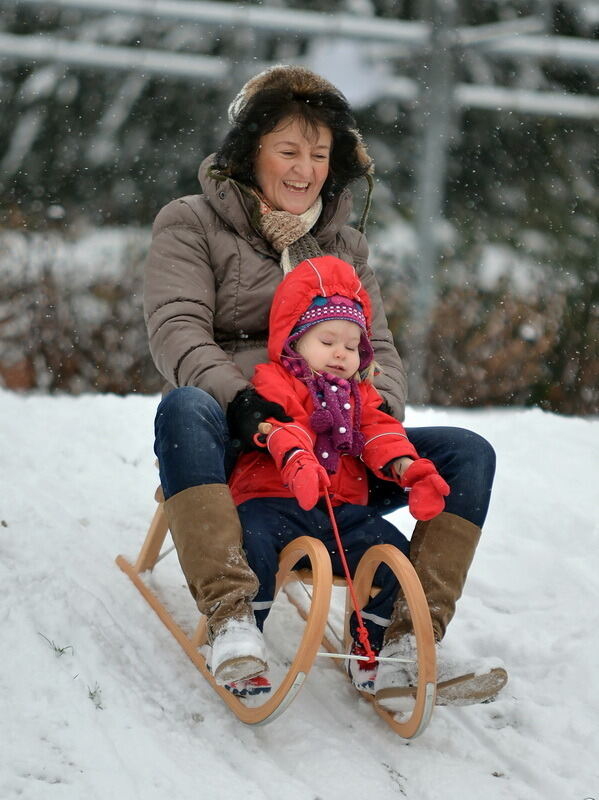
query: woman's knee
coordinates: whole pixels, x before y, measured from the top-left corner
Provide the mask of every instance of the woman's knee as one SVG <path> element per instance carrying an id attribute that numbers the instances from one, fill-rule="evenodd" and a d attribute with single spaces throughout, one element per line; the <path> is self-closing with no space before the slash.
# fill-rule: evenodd
<path id="1" fill-rule="evenodd" d="M 440 429 L 438 440 L 434 446 L 434 452 L 429 455 L 441 472 L 454 477 L 460 475 L 469 478 L 478 475 L 486 478 L 494 476 L 496 459 L 495 452 L 491 444 L 482 436 L 468 429 L 456 427 Z"/>
<path id="2" fill-rule="evenodd" d="M 190 487 L 210 483 L 225 483 L 227 474 L 228 448 L 228 433 L 223 412 L 213 398 L 203 390 L 193 387 L 182 387 L 173 390 L 163 398 L 157 410 L 155 422 L 155 439 L 154 450 L 158 459 L 162 486 L 166 498 Z"/>
<path id="3" fill-rule="evenodd" d="M 465 429 L 459 429 L 460 435 L 456 442 L 448 481 L 452 490 L 446 502 L 446 510 L 468 519 L 468 520 L 481 527 L 486 517 L 496 468 L 496 454 L 491 444 L 481 435 Z"/>
<path id="4" fill-rule="evenodd" d="M 173 389 L 161 400 L 157 410 L 156 419 L 157 424 L 181 425 L 188 426 L 191 419 L 195 419 L 199 421 L 224 423 L 224 414 L 220 406 L 212 396 L 198 387 L 186 386 Z"/>
<path id="5" fill-rule="evenodd" d="M 494 473 L 496 464 L 496 454 L 494 449 L 490 442 L 479 434 L 469 431 L 472 441 L 471 445 L 476 454 L 476 461 L 482 466 Z"/>
<path id="6" fill-rule="evenodd" d="M 207 392 L 195 387 L 182 387 L 173 390 L 163 398 L 157 410 L 155 425 L 156 440 L 159 447 L 173 446 L 187 448 L 205 447 L 209 450 L 217 449 L 224 452 L 228 435 L 224 413 L 217 402 Z"/>

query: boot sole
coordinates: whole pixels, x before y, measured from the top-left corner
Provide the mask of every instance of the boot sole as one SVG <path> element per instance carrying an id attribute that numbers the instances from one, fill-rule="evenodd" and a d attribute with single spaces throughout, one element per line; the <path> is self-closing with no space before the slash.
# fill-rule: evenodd
<path id="1" fill-rule="evenodd" d="M 506 670 L 497 666 L 485 674 L 468 673 L 446 681 L 442 681 L 437 684 L 436 705 L 444 706 L 449 705 L 462 706 L 480 703 L 491 702 L 504 687 L 507 683 L 508 677 Z M 386 707 L 385 701 L 399 701 L 397 710 L 404 710 L 402 700 L 415 697 L 416 691 L 414 687 L 396 687 L 379 690 L 375 696 L 376 702 Z"/>
<path id="2" fill-rule="evenodd" d="M 440 682 L 437 686 L 437 705 L 466 705 L 489 702 L 493 701 L 507 683 L 508 677 L 506 670 L 497 666 L 486 673 L 480 675 L 469 673 L 450 680 Z"/>
<path id="3" fill-rule="evenodd" d="M 220 685 L 249 679 L 258 676 L 267 670 L 267 663 L 259 658 L 251 656 L 244 656 L 229 659 L 223 662 L 219 667 L 214 675 L 216 682 Z"/>

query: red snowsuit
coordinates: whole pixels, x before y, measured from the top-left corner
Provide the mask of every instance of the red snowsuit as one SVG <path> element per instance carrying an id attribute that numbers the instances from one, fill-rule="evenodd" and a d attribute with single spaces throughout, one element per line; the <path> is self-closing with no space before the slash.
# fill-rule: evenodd
<path id="1" fill-rule="evenodd" d="M 312 451 L 317 437 L 308 424 L 315 407 L 312 396 L 307 386 L 280 364 L 283 346 L 300 317 L 317 296 L 341 295 L 361 302 L 370 330 L 371 310 L 370 301 L 353 267 L 334 256 L 322 256 L 302 262 L 280 283 L 274 297 L 270 314 L 268 347 L 269 363 L 257 365 L 252 382 L 258 393 L 269 400 L 279 403 L 294 422 L 282 423 L 273 419 L 275 430 L 269 437 L 269 451 L 254 451 L 240 455 L 229 481 L 236 505 L 250 499 L 260 497 L 293 497 L 292 492 L 283 483 L 279 472 L 289 451 L 297 448 Z M 380 478 L 397 482 L 394 472 L 382 471 L 390 462 L 405 455 L 418 460 L 418 454 L 408 439 L 401 423 L 378 408 L 384 401 L 369 380 L 363 380 L 358 385 L 362 405 L 360 429 L 366 439 L 360 458 L 345 454 L 341 456 L 337 471 L 329 476 L 331 483 L 329 491 L 333 505 L 350 504 L 366 505 L 368 498 L 367 468 Z"/>

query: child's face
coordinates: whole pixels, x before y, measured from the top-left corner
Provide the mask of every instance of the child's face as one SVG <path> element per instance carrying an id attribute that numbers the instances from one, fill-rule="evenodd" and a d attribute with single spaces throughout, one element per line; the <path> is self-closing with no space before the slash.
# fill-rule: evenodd
<path id="1" fill-rule="evenodd" d="M 356 323 L 344 320 L 322 321 L 312 327 L 296 342 L 295 349 L 315 372 L 328 372 L 340 377 L 348 379 L 352 378 L 359 368 L 360 359 L 359 346 L 362 330 Z"/>

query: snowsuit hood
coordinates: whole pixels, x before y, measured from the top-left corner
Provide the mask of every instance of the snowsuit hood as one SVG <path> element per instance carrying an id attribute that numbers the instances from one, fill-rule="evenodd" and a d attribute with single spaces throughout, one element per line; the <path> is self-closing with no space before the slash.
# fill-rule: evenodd
<path id="1" fill-rule="evenodd" d="M 352 265 L 334 256 L 326 255 L 305 260 L 295 267 L 280 284 L 275 292 L 271 308 L 269 324 L 268 357 L 272 362 L 281 363 L 285 344 L 300 317 L 310 306 L 316 297 L 329 297 L 335 295 L 341 295 L 361 304 L 366 320 L 368 335 L 370 335 L 372 315 L 370 298 Z M 370 348 L 360 344 L 361 357 L 373 354 Z"/>

